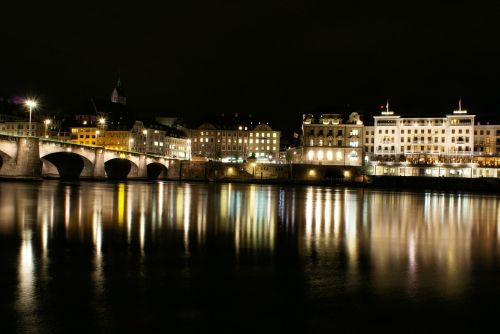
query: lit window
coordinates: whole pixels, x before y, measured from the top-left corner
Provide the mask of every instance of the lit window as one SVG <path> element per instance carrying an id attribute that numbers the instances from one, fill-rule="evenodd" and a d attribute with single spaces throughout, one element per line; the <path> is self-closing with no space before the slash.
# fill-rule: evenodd
<path id="1" fill-rule="evenodd" d="M 276 136 L 276 133 L 273 133 L 273 138 L 276 138 L 277 134 Z"/>
<path id="2" fill-rule="evenodd" d="M 308 153 L 308 160 L 313 160 L 314 156 L 314 153 L 311 149 Z"/>
<path id="3" fill-rule="evenodd" d="M 253 139 L 251 139 L 249 140 L 250 144 L 253 144 Z"/>
<path id="4" fill-rule="evenodd" d="M 154 144 L 154 146 L 158 146 L 158 141 L 155 141 Z"/>
<path id="5" fill-rule="evenodd" d="M 317 156 L 318 156 L 318 160 L 323 160 L 323 155 L 324 157 L 323 151 L 318 151 Z"/>
<path id="6" fill-rule="evenodd" d="M 327 160 L 333 160 L 333 155 L 332 151 L 327 151 L 327 155 L 326 153 Z"/>
<path id="7" fill-rule="evenodd" d="M 338 160 L 342 160 L 342 155 L 343 157 L 342 152 L 338 151 L 336 154 L 336 159 Z"/>

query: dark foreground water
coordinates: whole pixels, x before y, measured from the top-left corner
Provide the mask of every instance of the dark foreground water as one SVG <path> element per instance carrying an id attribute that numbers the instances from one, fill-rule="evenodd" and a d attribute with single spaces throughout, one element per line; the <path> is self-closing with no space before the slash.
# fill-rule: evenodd
<path id="1" fill-rule="evenodd" d="M 80 331 L 91 333 L 158 332 L 270 332 L 362 332 L 380 330 L 395 332 L 432 332 L 469 329 L 477 332 L 491 324 L 497 327 L 500 305 L 500 197 L 493 195 L 420 192 L 389 192 L 357 189 L 227 184 L 129 183 L 71 183 L 45 181 L 36 184 L 0 182 L 0 332 L 69 333 Z"/>

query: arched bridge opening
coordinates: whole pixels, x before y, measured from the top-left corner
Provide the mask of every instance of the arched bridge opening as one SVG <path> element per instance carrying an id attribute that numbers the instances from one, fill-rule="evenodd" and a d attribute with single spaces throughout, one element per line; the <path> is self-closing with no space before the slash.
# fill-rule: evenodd
<path id="1" fill-rule="evenodd" d="M 147 165 L 147 176 L 149 180 L 166 179 L 168 174 L 168 170 L 166 166 L 160 163 L 154 162 Z"/>
<path id="2" fill-rule="evenodd" d="M 137 173 L 138 168 L 136 164 L 129 160 L 121 158 L 116 158 L 108 160 L 104 163 L 105 171 L 108 179 L 117 180 L 125 180 L 129 174 Z"/>
<path id="3" fill-rule="evenodd" d="M 46 155 L 42 157 L 42 162 L 44 165 L 42 171 L 47 170 L 51 171 L 55 165 L 60 178 L 65 179 L 78 179 L 82 175 L 82 171 L 87 167 L 87 169 L 92 169 L 92 163 L 82 156 L 78 154 L 70 152 L 57 152 Z M 49 161 L 49 164 L 45 163 Z"/>

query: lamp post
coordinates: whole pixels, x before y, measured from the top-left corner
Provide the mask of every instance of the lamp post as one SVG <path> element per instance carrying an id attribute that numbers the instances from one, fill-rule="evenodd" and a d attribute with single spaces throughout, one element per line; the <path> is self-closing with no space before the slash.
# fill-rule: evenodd
<path id="1" fill-rule="evenodd" d="M 48 125 L 52 124 L 51 123 L 51 120 L 50 119 L 46 119 L 45 121 L 44 119 L 45 129 L 45 138 L 48 138 L 48 134 L 47 133 L 48 129 Z"/>
<path id="2" fill-rule="evenodd" d="M 25 105 L 28 106 L 29 110 L 29 123 L 28 136 L 31 135 L 31 126 L 32 110 L 37 107 L 37 102 L 34 100 L 29 99 L 25 101 Z"/>
<path id="3" fill-rule="evenodd" d="M 102 129 L 100 132 L 99 130 L 96 131 L 96 135 L 99 136 L 101 131 L 103 132 L 102 133 L 101 138 L 102 138 L 101 143 L 103 147 L 105 146 L 104 139 L 104 132 L 106 120 L 104 117 L 102 117 L 98 119 L 99 128 L 103 128 Z"/>
<path id="4" fill-rule="evenodd" d="M 144 142 L 143 140 L 144 146 L 144 152 L 142 153 L 147 153 L 147 139 L 148 141 L 147 137 L 148 133 L 147 129 L 143 129 L 142 133 L 144 137 Z"/>

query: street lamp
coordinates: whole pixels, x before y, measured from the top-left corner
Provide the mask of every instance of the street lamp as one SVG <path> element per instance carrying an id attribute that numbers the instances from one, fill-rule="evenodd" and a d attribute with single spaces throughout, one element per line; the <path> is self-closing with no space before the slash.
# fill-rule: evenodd
<path id="1" fill-rule="evenodd" d="M 34 100 L 29 99 L 25 101 L 25 105 L 29 108 L 29 124 L 28 135 L 31 135 L 31 121 L 32 109 L 36 108 L 37 106 L 37 102 Z"/>
<path id="2" fill-rule="evenodd" d="M 101 140 L 97 140 L 96 143 L 98 146 L 100 141 L 103 147 L 105 146 L 104 139 L 104 133 L 106 120 L 104 117 L 100 117 L 98 121 L 98 128 L 101 128 L 102 128 L 101 132 L 99 129 L 96 130 L 96 139 L 100 139 L 98 138 L 101 137 Z M 102 131 L 102 135 L 100 137 L 100 135 Z"/>
<path id="3" fill-rule="evenodd" d="M 49 125 L 51 124 L 51 120 L 50 119 L 46 119 L 45 121 L 44 119 L 45 129 L 45 138 L 48 138 L 47 132 L 48 128 L 48 124 Z"/>

